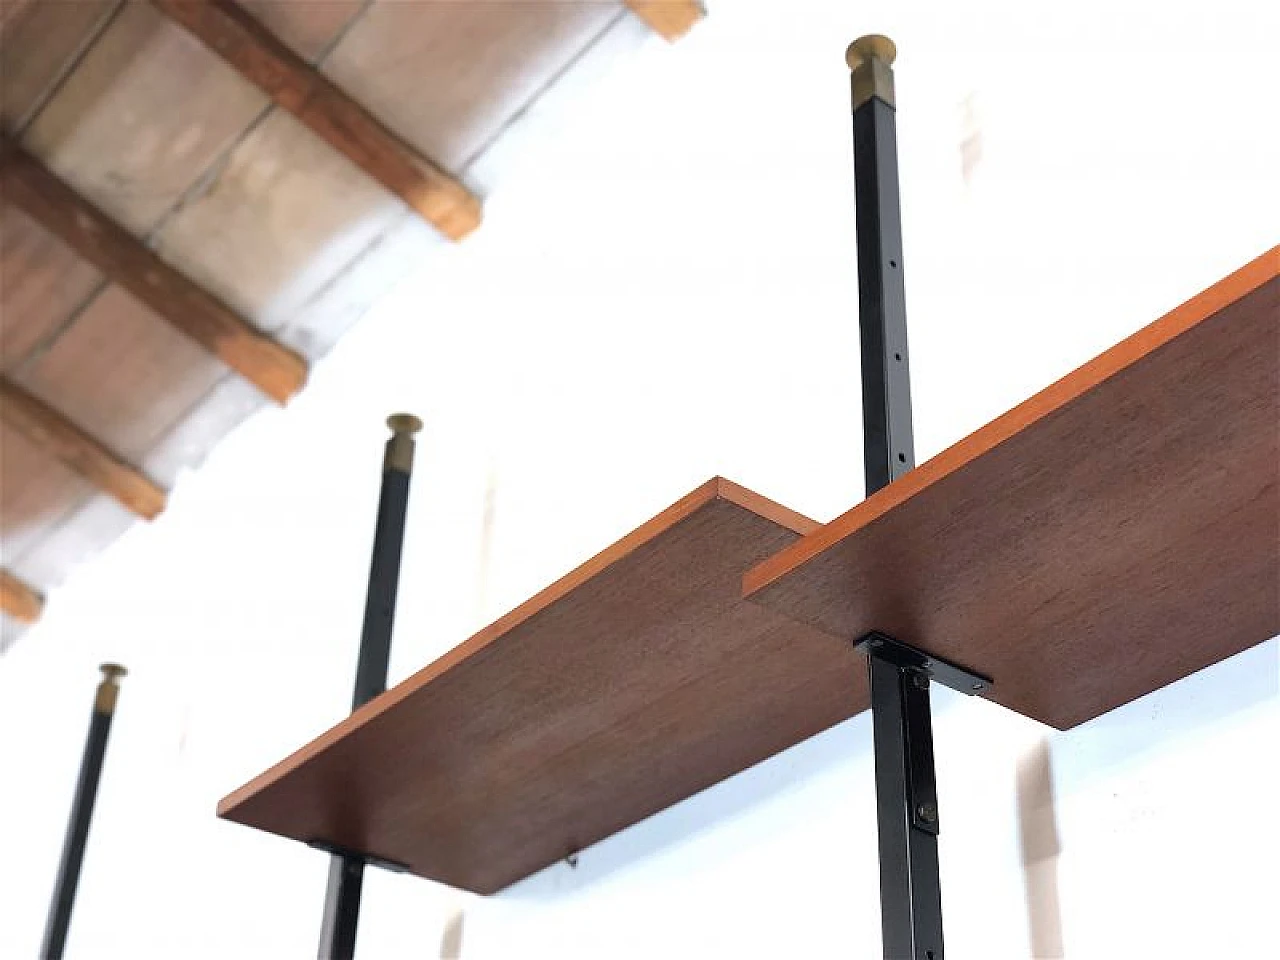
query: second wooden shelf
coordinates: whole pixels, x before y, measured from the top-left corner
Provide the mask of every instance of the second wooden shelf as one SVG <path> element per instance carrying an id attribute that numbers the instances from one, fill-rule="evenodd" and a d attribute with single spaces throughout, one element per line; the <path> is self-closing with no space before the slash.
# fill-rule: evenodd
<path id="1" fill-rule="evenodd" d="M 857 709 L 849 691 L 866 668 L 846 644 L 740 598 L 741 572 L 818 525 L 735 484 L 716 478 L 422 671 L 375 699 L 316 740 L 228 797 L 218 807 L 223 817 L 302 841 L 318 840 L 404 864 L 411 872 L 481 893 L 491 893 L 838 723 Z"/>

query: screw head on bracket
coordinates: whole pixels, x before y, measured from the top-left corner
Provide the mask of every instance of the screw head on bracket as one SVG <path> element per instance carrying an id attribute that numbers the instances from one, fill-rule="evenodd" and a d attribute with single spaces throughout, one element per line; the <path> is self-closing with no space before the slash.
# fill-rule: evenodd
<path id="1" fill-rule="evenodd" d="M 913 684 L 917 689 L 924 690 L 928 690 L 930 685 L 930 679 L 927 673 L 918 670 L 913 672 L 912 679 Z"/>
<path id="2" fill-rule="evenodd" d="M 937 819 L 937 809 L 935 804 L 929 803 L 923 803 L 918 806 L 917 810 L 917 814 L 921 820 L 927 823 L 934 823 Z"/>

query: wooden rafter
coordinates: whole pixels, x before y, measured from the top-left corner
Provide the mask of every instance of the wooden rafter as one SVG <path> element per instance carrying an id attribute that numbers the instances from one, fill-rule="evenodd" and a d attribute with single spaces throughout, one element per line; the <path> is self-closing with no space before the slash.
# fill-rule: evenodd
<path id="1" fill-rule="evenodd" d="M 98 441 L 62 415 L 14 383 L 0 378 L 0 416 L 39 447 L 59 459 L 70 468 L 137 515 L 151 520 L 165 508 L 167 493 L 136 468 L 123 461 Z"/>
<path id="2" fill-rule="evenodd" d="M 307 380 L 307 363 L 300 355 L 259 331 L 167 263 L 50 172 L 12 141 L 0 139 L 0 193 L 5 201 L 19 207 L 109 277 L 279 403 L 285 403 Z"/>
<path id="3" fill-rule="evenodd" d="M 684 36 L 700 20 L 705 16 L 705 9 L 699 0 L 626 0 L 626 5 L 654 31 L 669 41 L 673 42 Z"/>
<path id="4" fill-rule="evenodd" d="M 234 0 L 151 0 L 152 4 L 210 48 L 305 125 L 411 207 L 450 239 L 459 240 L 477 227 L 481 217 L 481 201 L 459 181 L 410 147 L 323 75 L 286 46 Z"/>
<path id="5" fill-rule="evenodd" d="M 28 624 L 34 623 L 39 617 L 43 609 L 44 599 L 39 593 L 6 570 L 0 570 L 0 610 L 19 621 Z"/>

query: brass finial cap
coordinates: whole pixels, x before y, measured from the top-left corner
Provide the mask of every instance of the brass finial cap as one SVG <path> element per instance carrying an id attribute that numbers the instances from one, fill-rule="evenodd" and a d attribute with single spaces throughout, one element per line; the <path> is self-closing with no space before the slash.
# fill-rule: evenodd
<path id="1" fill-rule="evenodd" d="M 109 662 L 101 664 L 99 668 L 103 676 L 104 682 L 114 682 L 127 675 L 128 671 L 124 666 L 116 663 Z"/>
<path id="2" fill-rule="evenodd" d="M 846 51 L 846 62 L 850 70 L 855 70 L 870 59 L 877 59 L 888 65 L 892 65 L 896 59 L 897 51 L 896 46 L 892 40 L 886 36 L 877 34 L 869 34 L 859 38 L 849 45 Z"/>
<path id="3" fill-rule="evenodd" d="M 98 686 L 95 697 L 94 708 L 96 712 L 109 715 L 114 712 L 120 688 L 117 681 L 127 674 L 127 669 L 118 663 L 102 663 L 99 668 L 102 674 L 102 679 Z"/>
<path id="4" fill-rule="evenodd" d="M 387 425 L 393 432 L 387 443 L 384 461 L 384 470 L 396 470 L 407 474 L 411 472 L 415 445 L 413 435 L 422 429 L 423 423 L 418 417 L 404 412 L 388 416 Z"/>
<path id="5" fill-rule="evenodd" d="M 896 57 L 896 46 L 887 36 L 872 34 L 856 39 L 846 50 L 846 61 L 851 71 L 852 106 L 855 111 L 870 99 L 877 98 L 891 107 L 895 105 L 894 78 L 892 64 Z"/>
<path id="6" fill-rule="evenodd" d="M 406 413 L 399 413 L 389 416 L 386 422 L 389 429 L 398 434 L 413 434 L 419 432 L 423 426 L 422 421 L 414 415 Z"/>

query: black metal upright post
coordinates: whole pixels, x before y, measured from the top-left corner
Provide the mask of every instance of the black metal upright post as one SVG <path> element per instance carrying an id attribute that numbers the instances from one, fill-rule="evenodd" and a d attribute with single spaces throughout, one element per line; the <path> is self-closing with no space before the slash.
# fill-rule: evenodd
<path id="1" fill-rule="evenodd" d="M 897 51 L 889 38 L 874 35 L 861 38 L 850 46 L 845 57 L 851 70 L 861 361 L 866 489 L 868 496 L 914 467 L 914 456 L 898 178 L 893 63 Z"/>
<path id="2" fill-rule="evenodd" d="M 392 415 L 386 423 L 393 433 L 386 443 L 382 480 L 362 634 L 352 704 L 353 711 L 385 690 L 415 443 L 413 436 L 423 424 L 410 414 Z M 318 956 L 322 960 L 350 960 L 354 955 L 365 859 L 356 852 L 332 853 Z"/>
<path id="3" fill-rule="evenodd" d="M 101 664 L 102 678 L 96 690 L 91 719 L 76 790 L 48 917 L 40 956 L 49 960 L 58 960 L 62 957 L 75 898 L 108 739 L 119 692 L 119 679 L 126 674 L 125 668 L 116 664 Z"/>
<path id="4" fill-rule="evenodd" d="M 897 51 L 889 38 L 872 34 L 854 41 L 845 55 L 851 71 L 865 476 L 868 497 L 914 467 L 897 156 L 893 63 Z M 874 731 L 883 949 L 886 960 L 942 960 L 943 946 L 937 843 L 938 824 L 927 669 L 884 657 L 892 638 L 877 635 L 860 639 L 858 646 L 868 657 Z"/>

